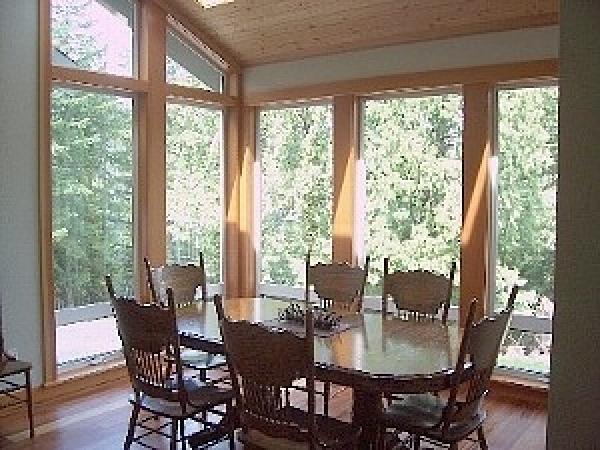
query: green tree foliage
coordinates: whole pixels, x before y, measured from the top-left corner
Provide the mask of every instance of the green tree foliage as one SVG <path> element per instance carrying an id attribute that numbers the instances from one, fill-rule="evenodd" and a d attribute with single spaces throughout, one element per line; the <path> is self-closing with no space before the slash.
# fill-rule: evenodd
<path id="1" fill-rule="evenodd" d="M 167 258 L 169 263 L 198 263 L 200 252 L 204 254 L 207 279 L 211 284 L 220 282 L 222 204 L 221 199 L 221 185 L 222 115 L 221 111 L 180 104 L 168 104 L 167 109 L 167 193 Z"/>
<path id="2" fill-rule="evenodd" d="M 66 61 L 68 66 L 73 66 L 82 69 L 128 76 L 132 75 L 133 36 L 132 23 L 134 12 L 133 4 L 127 0 L 122 2 L 123 12 L 126 16 L 107 7 L 100 1 L 94 0 L 51 0 L 51 27 L 52 47 L 63 55 L 59 60 L 54 62 L 63 65 Z"/>
<path id="3" fill-rule="evenodd" d="M 498 156 L 498 239 L 497 298 L 504 302 L 512 285 L 518 283 L 521 287 L 517 308 L 538 315 L 551 316 L 552 311 L 556 233 L 556 195 L 558 172 L 558 87 L 534 87 L 532 88 L 506 89 L 498 92 L 499 119 L 498 124 L 499 143 Z"/>
<path id="4" fill-rule="evenodd" d="M 133 276 L 133 249 L 132 216 L 133 183 L 132 100 L 94 92 L 54 87 L 52 94 L 52 191 L 53 213 L 52 222 L 54 269 L 55 307 L 60 308 L 78 306 L 107 300 L 103 279 L 105 274 L 112 274 L 119 292 L 131 292 Z M 90 1 L 76 0 L 68 1 L 52 1 L 52 44 L 82 68 L 105 68 L 105 48 L 99 47 L 92 30 L 93 22 L 90 18 L 89 7 L 98 7 Z"/>
<path id="5" fill-rule="evenodd" d="M 303 285 L 305 255 L 309 250 L 313 261 L 331 261 L 332 159 L 332 110 L 330 105 L 311 106 L 266 110 L 260 112 L 258 142 L 261 166 L 261 229 L 260 278 L 262 283 L 295 286 Z"/>
<path id="6" fill-rule="evenodd" d="M 363 150 L 366 169 L 366 216 L 365 247 L 372 260 L 367 289 L 370 295 L 380 295 L 384 256 L 390 258 L 392 270 L 408 270 L 423 268 L 448 274 L 452 260 L 459 262 L 459 237 L 462 213 L 462 96 L 454 94 L 437 95 L 365 101 L 363 120 Z"/>
<path id="7" fill-rule="evenodd" d="M 132 222 L 133 177 L 132 115 L 132 100 L 97 93 L 58 88 L 54 88 L 52 95 L 52 158 L 53 244 L 55 299 L 57 308 L 77 306 L 107 300 L 103 279 L 105 274 L 112 274 L 119 292 L 131 292 L 133 276 L 133 245 Z"/>

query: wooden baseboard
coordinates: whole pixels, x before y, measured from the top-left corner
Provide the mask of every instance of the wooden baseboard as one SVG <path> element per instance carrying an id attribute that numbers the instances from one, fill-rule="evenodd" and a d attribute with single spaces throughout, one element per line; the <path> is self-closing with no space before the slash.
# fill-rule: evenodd
<path id="1" fill-rule="evenodd" d="M 120 380 L 124 380 L 128 378 L 127 370 L 123 362 L 120 362 L 109 365 L 105 365 L 89 370 L 73 372 L 62 379 L 40 386 L 33 388 L 32 395 L 34 406 L 54 401 L 59 399 L 62 400 L 85 394 L 86 392 L 99 389 L 105 384 Z M 2 407 L 13 402 L 4 397 L 0 399 L 0 419 L 14 414 L 23 407 L 20 406 Z M 24 392 L 15 393 L 24 397 Z"/>
<path id="2" fill-rule="evenodd" d="M 547 409 L 548 405 L 548 393 L 549 389 L 548 384 L 540 381 L 518 378 L 507 375 L 494 375 L 491 381 L 490 392 L 490 396 L 501 401 L 505 401 L 533 408 Z"/>

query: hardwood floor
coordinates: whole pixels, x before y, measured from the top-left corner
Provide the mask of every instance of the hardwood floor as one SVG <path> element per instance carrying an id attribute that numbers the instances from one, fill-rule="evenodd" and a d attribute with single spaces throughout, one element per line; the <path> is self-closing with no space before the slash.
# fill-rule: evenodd
<path id="1" fill-rule="evenodd" d="M 128 382 L 124 380 L 104 384 L 101 389 L 55 402 L 38 404 L 35 409 L 36 429 L 36 437 L 30 441 L 26 432 L 20 431 L 26 429 L 25 412 L 9 417 L 0 418 L 0 441 L 0 449 L 68 450 L 72 449 L 99 450 L 122 449 L 131 407 L 127 402 L 129 391 Z M 490 449 L 505 450 L 533 450 L 545 448 L 545 435 L 547 412 L 544 407 L 531 406 L 492 395 L 488 400 L 488 416 L 485 429 Z M 338 388 L 330 403 L 330 411 L 333 416 L 348 420 L 351 415 L 351 390 L 346 388 Z M 477 443 L 466 443 L 459 448 L 463 449 L 478 449 Z M 226 442 L 214 448 L 220 450 L 224 450 L 229 448 Z M 427 444 L 422 448 L 433 448 Z M 160 446 L 168 449 L 166 443 Z M 238 448 L 244 448 L 238 443 Z"/>

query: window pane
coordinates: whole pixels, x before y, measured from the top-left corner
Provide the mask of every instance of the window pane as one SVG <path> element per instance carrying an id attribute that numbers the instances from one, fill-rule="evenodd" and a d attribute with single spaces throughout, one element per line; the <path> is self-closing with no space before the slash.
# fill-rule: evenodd
<path id="1" fill-rule="evenodd" d="M 456 94 L 365 100 L 363 119 L 363 152 L 366 168 L 367 214 L 365 238 L 365 250 L 372 260 L 366 291 L 368 295 L 381 295 L 384 256 L 390 257 L 390 270 L 413 270 L 422 268 L 448 275 L 452 261 L 459 262 L 460 249 L 459 244 L 462 215 L 462 129 L 463 117 L 462 96 Z M 458 304 L 458 288 L 459 270 L 457 270 L 452 304 Z"/>
<path id="2" fill-rule="evenodd" d="M 55 303 L 57 323 L 57 364 L 61 365 L 114 351 L 120 348 L 104 282 L 104 275 L 111 274 L 117 294 L 133 294 L 133 236 L 132 231 L 133 177 L 132 100 L 105 94 L 60 88 L 54 88 L 52 92 L 52 226 Z"/>
<path id="3" fill-rule="evenodd" d="M 134 7 L 131 0 L 52 0 L 51 20 L 52 36 L 52 63 L 56 65 L 126 76 L 133 76 L 133 33 Z"/>
<path id="4" fill-rule="evenodd" d="M 525 371 L 544 374 L 549 374 L 550 360 L 550 353 L 552 337 L 549 333 L 537 333 L 512 329 L 507 332 L 507 335 L 500 349 L 497 366 L 509 368 L 513 369 L 517 368 Z"/>
<path id="5" fill-rule="evenodd" d="M 303 286 L 305 255 L 310 249 L 313 261 L 331 262 L 332 153 L 332 109 L 330 105 L 320 105 L 272 110 L 264 110 L 260 112 L 258 142 L 261 166 L 261 232 L 260 283 L 293 286 Z"/>
<path id="6" fill-rule="evenodd" d="M 551 318 L 553 314 L 554 300 L 553 286 L 554 282 L 554 266 L 556 235 L 556 201 L 558 150 L 558 88 L 553 86 L 499 90 L 498 95 L 498 182 L 496 307 L 501 308 L 505 304 L 510 289 L 515 283 L 520 286 L 515 311 L 521 314 Z M 523 359 L 505 360 L 505 364 L 524 368 Z M 544 371 L 548 371 L 549 367 L 545 366 Z"/>
<path id="7" fill-rule="evenodd" d="M 191 87 L 199 88 L 216 92 L 222 92 L 223 88 L 223 74 L 204 58 L 198 51 L 194 44 L 181 34 L 170 28 L 167 33 L 166 80 L 168 83 Z"/>
<path id="8" fill-rule="evenodd" d="M 203 252 L 208 283 L 219 283 L 221 279 L 221 219 L 222 215 L 221 184 L 222 111 L 181 104 L 167 104 L 167 154 L 166 158 L 167 176 L 166 196 L 167 206 L 167 258 L 169 263 L 198 263 L 200 252 Z"/>

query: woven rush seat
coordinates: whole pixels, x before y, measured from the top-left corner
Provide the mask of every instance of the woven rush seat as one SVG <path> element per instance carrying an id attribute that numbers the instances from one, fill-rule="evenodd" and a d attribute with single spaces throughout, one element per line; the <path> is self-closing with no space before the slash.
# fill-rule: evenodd
<path id="1" fill-rule="evenodd" d="M 223 389 L 201 381 L 196 378 L 188 377 L 183 378 L 183 387 L 187 394 L 187 407 L 183 412 L 180 402 L 170 401 L 164 399 L 143 394 L 140 397 L 140 405 L 143 409 L 155 414 L 165 415 L 170 417 L 183 418 L 194 414 L 199 409 L 204 410 L 218 405 L 227 403 L 233 399 L 233 392 L 229 389 Z M 177 389 L 177 380 L 171 380 L 167 385 L 167 389 Z M 134 403 L 135 399 L 132 397 L 129 402 Z"/>
<path id="2" fill-rule="evenodd" d="M 419 434 L 424 429 L 428 429 L 428 436 L 435 440 L 442 440 L 441 428 L 435 428 L 442 420 L 444 409 L 447 405 L 447 401 L 431 394 L 412 394 L 393 399 L 383 412 L 380 421 L 383 426 L 392 428 L 397 427 L 411 434 Z M 479 409 L 471 416 L 459 422 L 452 422 L 444 435 L 445 438 L 452 441 L 457 440 L 481 426 L 486 418 L 486 413 L 484 409 Z"/>

